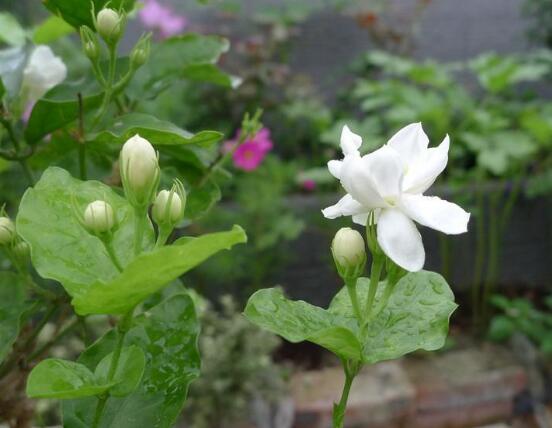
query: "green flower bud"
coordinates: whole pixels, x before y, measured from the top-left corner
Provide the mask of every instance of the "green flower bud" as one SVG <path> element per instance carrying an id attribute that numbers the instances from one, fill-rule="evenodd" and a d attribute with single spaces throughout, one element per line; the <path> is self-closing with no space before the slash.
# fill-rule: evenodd
<path id="1" fill-rule="evenodd" d="M 134 207 L 145 207 L 151 203 L 153 199 L 159 183 L 159 178 L 160 174 L 157 154 L 151 144 L 145 139 L 136 134 L 124 144 L 120 154 L 120 173 L 126 197 Z"/>
<path id="2" fill-rule="evenodd" d="M 151 48 L 151 33 L 142 36 L 132 50 L 130 54 L 130 64 L 131 68 L 136 69 L 140 67 L 145 64 L 149 57 Z"/>
<path id="3" fill-rule="evenodd" d="M 359 232 L 348 227 L 339 229 L 332 242 L 331 250 L 337 270 L 342 278 L 357 278 L 362 275 L 366 261 L 366 253 L 364 240 Z"/>
<path id="4" fill-rule="evenodd" d="M 122 33 L 123 22 L 123 18 L 115 10 L 108 8 L 104 8 L 97 14 L 96 21 L 96 28 L 98 32 L 102 37 L 108 44 L 112 44 L 118 41 Z"/>
<path id="5" fill-rule="evenodd" d="M 23 241 L 19 241 L 13 248 L 13 252 L 15 256 L 20 262 L 25 263 L 29 260 L 30 252 L 30 245 Z"/>
<path id="6" fill-rule="evenodd" d="M 16 233 L 15 226 L 13 222 L 10 218 L 6 217 L 0 217 L 0 245 L 8 245 L 12 243 L 16 237 Z"/>
<path id="7" fill-rule="evenodd" d="M 111 231 L 115 225 L 115 217 L 113 209 L 109 203 L 101 200 L 96 200 L 88 205 L 85 210 L 83 219 L 83 223 L 85 227 L 91 234 L 98 235 Z"/>
<path id="8" fill-rule="evenodd" d="M 163 190 L 158 193 L 152 208 L 152 216 L 156 223 L 160 225 L 167 225 L 174 226 L 183 219 L 186 200 L 186 195 L 182 186 L 175 184 L 171 190 Z"/>
<path id="9" fill-rule="evenodd" d="M 83 51 L 88 58 L 93 61 L 97 60 L 100 54 L 100 50 L 98 40 L 95 34 L 90 28 L 86 26 L 82 26 L 80 29 L 80 33 Z"/>

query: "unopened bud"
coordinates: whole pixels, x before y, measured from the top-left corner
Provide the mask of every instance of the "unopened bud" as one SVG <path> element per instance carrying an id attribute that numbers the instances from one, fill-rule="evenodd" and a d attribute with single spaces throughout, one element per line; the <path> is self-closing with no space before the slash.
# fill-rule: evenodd
<path id="1" fill-rule="evenodd" d="M 151 44 L 151 33 L 148 33 L 140 38 L 139 40 L 132 50 L 130 56 L 130 64 L 133 69 L 136 69 L 140 67 L 145 64 L 148 59 L 150 54 Z"/>
<path id="2" fill-rule="evenodd" d="M 93 61 L 97 60 L 99 58 L 100 52 L 97 36 L 94 33 L 90 28 L 86 26 L 82 26 L 80 30 L 81 39 L 83 51 L 88 58 Z"/>
<path id="3" fill-rule="evenodd" d="M 110 8 L 103 8 L 98 14 L 96 20 L 96 28 L 98 32 L 102 37 L 108 44 L 112 44 L 116 42 L 120 38 L 122 31 L 123 18 L 114 10 Z"/>
<path id="4" fill-rule="evenodd" d="M 89 232 L 95 235 L 103 234 L 109 232 L 115 225 L 115 217 L 113 209 L 109 203 L 101 200 L 97 200 L 89 204 L 85 210 L 83 219 L 84 221 L 84 225 Z"/>
<path id="5" fill-rule="evenodd" d="M 14 246 L 12 250 L 16 258 L 21 262 L 26 262 L 29 260 L 30 250 L 30 245 L 23 241 L 20 241 Z"/>
<path id="6" fill-rule="evenodd" d="M 153 218 L 157 224 L 174 226 L 183 219 L 186 200 L 186 196 L 182 187 L 175 184 L 175 185 L 171 191 L 165 190 L 160 191 L 157 196 L 153 205 L 152 212 Z"/>
<path id="7" fill-rule="evenodd" d="M 120 154 L 120 173 L 126 197 L 133 206 L 138 207 L 144 207 L 150 204 L 153 199 L 159 183 L 159 177 L 160 173 L 158 163 L 158 157 L 152 145 L 145 139 L 136 134 L 124 144 Z"/>
<path id="8" fill-rule="evenodd" d="M 15 226 L 13 222 L 10 218 L 6 217 L 0 217 L 0 245 L 9 245 L 15 240 L 16 236 Z"/>
<path id="9" fill-rule="evenodd" d="M 364 240 L 359 232 L 347 227 L 339 230 L 336 234 L 332 242 L 332 254 L 339 274 L 344 278 L 357 278 L 362 275 L 366 261 L 366 253 Z"/>

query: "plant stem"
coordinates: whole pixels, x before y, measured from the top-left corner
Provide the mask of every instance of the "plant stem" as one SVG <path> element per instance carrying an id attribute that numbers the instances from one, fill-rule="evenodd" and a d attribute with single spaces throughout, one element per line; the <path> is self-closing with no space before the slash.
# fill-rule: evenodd
<path id="1" fill-rule="evenodd" d="M 18 156 L 21 150 L 21 146 L 19 141 L 16 135 L 12 124 L 9 120 L 2 118 L 0 121 L 6 130 L 11 141 L 14 147 L 16 153 Z M 17 160 L 21 166 L 30 186 L 34 186 L 34 178 L 26 160 L 26 159 L 22 158 Z"/>
<path id="2" fill-rule="evenodd" d="M 486 325 L 488 321 L 489 304 L 489 300 L 494 291 L 497 279 L 500 236 L 499 229 L 500 228 L 497 207 L 501 196 L 502 195 L 500 191 L 490 195 L 489 214 L 489 224 L 488 247 L 488 267 L 485 282 L 483 287 L 482 312 L 482 317 L 483 325 Z"/>
<path id="3" fill-rule="evenodd" d="M 358 373 L 361 367 L 361 364 L 351 361 L 346 361 L 342 360 L 345 376 L 345 381 L 340 400 L 338 404 L 334 404 L 333 415 L 333 428 L 343 428 L 344 422 L 344 418 L 349 395 L 352 384 L 355 377 Z"/>
<path id="4" fill-rule="evenodd" d="M 87 179 L 86 156 L 85 134 L 84 127 L 84 110 L 82 94 L 78 93 L 79 120 L 78 137 L 78 149 L 79 163 L 80 177 L 83 181 Z"/>
<path id="5" fill-rule="evenodd" d="M 155 246 L 156 249 L 162 247 L 167 241 L 172 231 L 172 228 L 164 226 L 160 226 L 157 240 Z"/>
<path id="6" fill-rule="evenodd" d="M 131 326 L 134 309 L 133 308 L 124 315 L 120 320 L 117 328 L 118 338 L 110 364 L 107 380 L 108 384 L 112 381 L 116 373 L 123 347 L 125 337 Z M 109 394 L 105 393 L 99 397 L 93 421 L 92 428 L 96 428 L 99 427 L 105 407 L 109 398 Z"/>
<path id="7" fill-rule="evenodd" d="M 377 255 L 373 255 L 373 258 L 370 275 L 370 280 L 367 301 L 366 300 L 365 312 L 366 320 L 369 320 L 375 298 L 381 275 L 385 260 L 383 256 Z"/>
<path id="8" fill-rule="evenodd" d="M 93 124 L 93 129 L 97 125 L 105 114 L 109 106 L 110 101 L 113 94 L 113 88 L 116 71 L 116 59 L 117 49 L 116 45 L 114 45 L 109 47 L 109 61 L 108 78 L 106 83 L 104 87 L 105 89 L 105 93 L 103 98 L 102 103 L 95 117 Z"/>
<path id="9" fill-rule="evenodd" d="M 109 239 L 102 239 L 102 242 L 112 262 L 119 272 L 123 272 L 123 268 L 116 254 L 112 243 L 112 239 L 108 238 Z"/>
<path id="10" fill-rule="evenodd" d="M 354 312 L 360 326 L 362 326 L 364 321 L 363 320 L 362 312 L 361 312 L 358 300 L 358 296 L 356 286 L 357 278 L 345 279 L 345 283 L 351 301 Z"/>
<path id="11" fill-rule="evenodd" d="M 143 208 L 139 207 L 140 208 L 135 208 L 134 212 L 135 216 L 134 223 L 134 254 L 135 256 L 139 255 L 142 251 L 143 240 L 145 223 L 147 212 L 147 208 Z"/>

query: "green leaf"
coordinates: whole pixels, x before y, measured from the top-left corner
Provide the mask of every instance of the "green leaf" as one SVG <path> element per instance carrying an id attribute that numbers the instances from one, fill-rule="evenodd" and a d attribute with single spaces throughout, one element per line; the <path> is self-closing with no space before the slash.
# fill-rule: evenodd
<path id="1" fill-rule="evenodd" d="M 364 361 L 370 364 L 384 360 L 394 359 L 419 349 L 430 351 L 440 349 L 445 343 L 448 331 L 449 318 L 457 307 L 454 301 L 454 296 L 445 279 L 437 273 L 425 271 L 420 271 L 413 273 L 409 273 L 398 282 L 385 308 L 376 315 L 368 324 L 366 337 L 362 339 L 364 346 Z M 354 316 L 352 307 L 346 289 L 342 289 L 336 296 L 330 305 L 329 311 L 349 318 L 350 323 Z M 360 278 L 357 284 L 360 304 L 363 308 L 368 293 L 369 283 L 368 278 Z M 375 301 L 375 309 L 381 300 L 384 288 L 380 283 Z"/>
<path id="2" fill-rule="evenodd" d="M 128 395 L 135 391 L 139 385 L 145 369 L 146 359 L 145 355 L 142 349 L 135 345 L 123 348 L 120 356 L 115 374 L 112 381 L 115 385 L 109 390 L 110 395 L 117 397 L 123 397 Z M 95 375 L 100 383 L 108 383 L 108 376 L 114 354 L 110 353 L 103 358 L 95 369 Z"/>
<path id="3" fill-rule="evenodd" d="M 361 360 L 362 347 L 354 333 L 347 328 L 347 324 L 340 316 L 336 316 L 328 311 L 303 301 L 292 301 L 286 298 L 280 289 L 273 288 L 260 290 L 255 293 L 249 298 L 244 314 L 249 320 L 257 325 L 281 336 L 287 340 L 295 343 L 307 340 L 325 347 L 342 358 L 349 358 L 355 360 Z"/>
<path id="4" fill-rule="evenodd" d="M 208 234 L 201 236 L 182 245 L 166 246 L 140 255 L 127 265 L 121 274 L 109 281 L 97 281 L 85 287 L 73 290 L 73 304 L 78 314 L 123 314 L 149 296 L 214 254 L 224 249 L 230 249 L 233 245 L 246 242 L 246 235 L 242 228 L 235 225 L 231 231 Z"/>
<path id="5" fill-rule="evenodd" d="M 0 42 L 4 42 L 9 45 L 16 46 L 22 46 L 25 42 L 26 35 L 24 30 L 21 26 L 17 20 L 12 14 L 5 12 L 0 12 Z"/>
<path id="6" fill-rule="evenodd" d="M 45 20 L 34 29 L 32 38 L 35 44 L 48 44 L 72 33 L 76 30 L 73 27 L 61 18 L 57 16 L 51 16 Z"/>
<path id="7" fill-rule="evenodd" d="M 132 113 L 119 117 L 113 122 L 109 128 L 90 137 L 91 142 L 103 145 L 111 143 L 122 144 L 131 137 L 137 134 L 148 140 L 155 145 L 176 145 L 195 144 L 201 146 L 209 146 L 216 143 L 222 139 L 223 134 L 215 131 L 201 131 L 195 135 L 178 127 L 170 122 L 160 120 L 151 115 L 139 113 Z"/>
<path id="8" fill-rule="evenodd" d="M 340 357 L 371 363 L 396 358 L 418 349 L 435 350 L 444 345 L 448 330 L 448 319 L 457 306 L 454 302 L 454 297 L 446 281 L 436 273 L 422 271 L 408 274 L 398 282 L 384 310 L 376 310 L 374 317 L 368 324 L 365 335 L 361 333 L 345 287 L 338 293 L 327 310 L 314 306 L 302 301 L 295 302 L 285 298 L 280 290 L 274 289 L 259 290 L 249 299 L 244 314 L 252 322 L 277 334 L 292 342 L 298 342 L 307 340 L 325 347 Z M 357 284 L 360 304 L 364 307 L 367 295 L 369 280 L 361 277 Z M 381 283 L 376 296 L 375 308 L 377 308 L 382 297 L 385 284 Z"/>
<path id="9" fill-rule="evenodd" d="M 210 83 L 229 88 L 237 88 L 241 83 L 241 79 L 237 77 L 228 75 L 213 64 L 194 64 L 184 67 L 180 75 L 184 78 L 195 81 Z"/>
<path id="10" fill-rule="evenodd" d="M 83 97 L 83 112 L 85 113 L 98 107 L 101 103 L 103 96 L 103 92 L 98 88 L 96 84 L 80 82 L 64 83 L 55 87 L 49 91 L 44 97 L 37 101 L 33 108 L 25 133 L 26 141 L 31 144 L 35 143 L 51 132 L 55 131 L 76 120 L 79 116 L 79 109 L 78 94 L 81 93 Z"/>
<path id="11" fill-rule="evenodd" d="M 135 0 L 43 0 L 44 6 L 50 10 L 53 14 L 61 17 L 69 24 L 76 28 L 85 25 L 93 29 L 95 28 L 92 21 L 92 5 L 96 13 L 109 3 L 108 7 L 117 10 L 123 9 L 128 12 L 132 10 L 134 6 Z"/>
<path id="12" fill-rule="evenodd" d="M 48 398 L 67 399 L 93 396 L 101 394 L 108 390 L 111 384 L 98 384 L 94 375 L 87 367 L 81 364 L 69 361 L 58 359 L 48 359 L 39 363 L 30 373 L 27 382 L 26 393 L 29 398 Z"/>
<path id="13" fill-rule="evenodd" d="M 10 350 L 18 335 L 21 325 L 21 319 L 28 306 L 25 302 L 25 287 L 23 282 L 19 276 L 11 272 L 3 271 L 0 274 L 0 364 Z"/>
<path id="14" fill-rule="evenodd" d="M 106 200 L 113 207 L 120 225 L 114 234 L 113 242 L 120 260 L 123 266 L 129 263 L 134 257 L 132 246 L 134 229 L 134 211 L 127 201 L 104 184 L 96 181 L 83 182 L 70 176 L 68 172 L 55 166 L 47 169 L 35 187 L 27 190 L 22 199 L 17 218 L 18 233 L 31 245 L 33 265 L 42 277 L 59 281 L 71 295 L 99 280 L 108 282 L 119 274 L 99 239 L 88 233 L 79 223 L 73 210 L 72 198 L 83 213 L 88 203 L 98 199 Z M 153 246 L 153 231 L 145 234 L 144 247 Z"/>
<path id="15" fill-rule="evenodd" d="M 147 360 L 145 371 L 138 389 L 124 398 L 110 398 L 107 403 L 100 428 L 168 428 L 173 426 L 180 412 L 187 394 L 189 384 L 199 375 L 200 359 L 197 343 L 199 332 L 199 324 L 191 297 L 186 294 L 179 294 L 171 297 L 147 313 L 136 318 L 134 324 L 125 339 L 125 346 L 139 346 L 144 352 Z M 97 403 L 97 398 L 70 401 L 63 403 L 64 428 L 90 428 Z M 92 370 L 115 347 L 116 333 L 112 330 L 82 354 L 78 360 Z"/>
<path id="16" fill-rule="evenodd" d="M 489 328 L 488 336 L 491 340 L 499 342 L 509 339 L 516 329 L 515 324 L 511 319 L 504 315 L 499 315 L 492 318 L 491 324 Z"/>

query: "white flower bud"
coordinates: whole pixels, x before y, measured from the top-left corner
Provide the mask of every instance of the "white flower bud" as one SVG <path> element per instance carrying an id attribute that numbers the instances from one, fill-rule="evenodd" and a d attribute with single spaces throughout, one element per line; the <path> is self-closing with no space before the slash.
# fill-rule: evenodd
<path id="1" fill-rule="evenodd" d="M 115 217 L 113 209 L 109 203 L 101 200 L 97 200 L 89 204 L 85 210 L 84 215 L 84 225 L 91 234 L 100 234 L 108 232 L 115 226 Z"/>
<path id="2" fill-rule="evenodd" d="M 7 245 L 11 244 L 14 240 L 16 236 L 15 226 L 13 222 L 10 218 L 6 217 L 0 217 L 0 245 Z"/>
<path id="3" fill-rule="evenodd" d="M 148 205 L 152 200 L 159 182 L 159 168 L 157 155 L 152 145 L 145 139 L 136 134 L 124 144 L 120 154 L 120 172 L 126 196 L 129 201 L 132 205 L 142 207 Z"/>
<path id="4" fill-rule="evenodd" d="M 332 242 L 332 252 L 338 271 L 342 277 L 356 277 L 360 276 L 364 267 L 366 260 L 366 256 L 365 243 L 363 238 L 359 232 L 348 227 L 340 229 L 336 234 Z"/>
<path id="5" fill-rule="evenodd" d="M 152 212 L 153 218 L 157 224 L 176 224 L 183 218 L 184 212 L 183 202 L 179 194 L 173 191 L 163 190 L 158 193 L 158 194 L 153 205 Z"/>
<path id="6" fill-rule="evenodd" d="M 96 28 L 98 32 L 103 38 L 106 42 L 111 43 L 116 42 L 121 35 L 122 29 L 122 18 L 119 13 L 114 10 L 110 8 L 104 8 L 97 14 L 96 23 Z"/>

